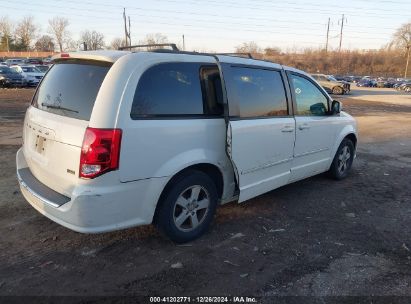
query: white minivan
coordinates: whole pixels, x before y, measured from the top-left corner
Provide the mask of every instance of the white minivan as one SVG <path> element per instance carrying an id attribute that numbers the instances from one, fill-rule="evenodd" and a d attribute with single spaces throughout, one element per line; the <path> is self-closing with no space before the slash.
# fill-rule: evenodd
<path id="1" fill-rule="evenodd" d="M 233 201 L 243 202 L 289 183 L 327 171 L 337 180 L 347 176 L 354 158 L 357 144 L 357 129 L 355 120 L 341 109 L 341 104 L 331 99 L 321 86 L 305 72 L 270 62 L 232 56 L 160 50 L 146 52 L 112 51 L 77 52 L 58 55 L 37 89 L 24 119 L 23 146 L 17 153 L 17 174 L 23 195 L 34 208 L 52 220 L 75 231 L 86 233 L 98 233 L 153 223 L 175 242 L 185 242 L 197 238 L 208 229 L 218 205 Z"/>

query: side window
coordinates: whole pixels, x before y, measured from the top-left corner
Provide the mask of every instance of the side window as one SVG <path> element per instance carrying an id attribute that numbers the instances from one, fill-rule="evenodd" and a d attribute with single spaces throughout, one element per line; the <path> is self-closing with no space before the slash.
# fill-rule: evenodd
<path id="1" fill-rule="evenodd" d="M 327 114 L 328 108 L 328 101 L 326 97 L 312 82 L 305 78 L 292 74 L 291 75 L 291 79 L 294 91 L 296 102 L 297 107 L 296 112 L 297 115 L 308 116 L 322 116 Z"/>
<path id="2" fill-rule="evenodd" d="M 239 110 L 239 116 L 244 118 L 257 117 L 261 117 L 284 116 L 288 115 L 287 101 L 284 86 L 280 72 L 271 70 L 266 70 L 253 68 L 237 67 L 231 67 L 225 80 L 229 102 L 237 103 Z"/>
<path id="3" fill-rule="evenodd" d="M 141 77 L 137 86 L 133 101 L 131 112 L 131 118 L 135 119 L 153 116 L 168 116 L 213 115 L 222 113 L 222 104 L 219 106 L 217 99 L 220 95 L 221 87 L 216 87 L 219 79 L 213 66 L 206 69 L 202 69 L 202 63 L 163 63 L 154 66 L 145 71 Z"/>

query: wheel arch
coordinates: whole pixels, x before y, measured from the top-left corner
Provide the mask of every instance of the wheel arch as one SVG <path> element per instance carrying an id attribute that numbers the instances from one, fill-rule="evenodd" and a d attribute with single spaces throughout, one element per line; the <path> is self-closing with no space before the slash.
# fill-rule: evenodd
<path id="1" fill-rule="evenodd" d="M 202 162 L 204 163 L 200 163 L 192 164 L 184 168 L 177 172 L 173 175 L 171 177 L 167 182 L 162 191 L 157 202 L 154 215 L 153 222 L 155 222 L 157 218 L 158 211 L 165 196 L 172 187 L 174 182 L 180 178 L 187 174 L 191 171 L 199 171 L 204 173 L 208 175 L 213 181 L 217 189 L 218 197 L 220 199 L 222 198 L 224 190 L 224 178 L 222 170 L 216 165 L 211 163 L 206 163 Z"/>
<path id="2" fill-rule="evenodd" d="M 347 139 L 345 138 L 349 139 L 353 142 L 355 150 L 357 146 L 357 140 L 358 140 L 356 135 L 354 134 L 356 133 L 350 133 L 346 135 L 343 139 Z"/>
<path id="3" fill-rule="evenodd" d="M 346 138 L 350 139 L 354 144 L 355 151 L 357 147 L 358 137 L 356 133 L 356 129 L 351 125 L 346 125 L 343 130 L 339 133 L 337 139 L 331 152 L 329 166 L 331 166 L 332 162 L 333 159 L 342 141 Z"/>
<path id="4" fill-rule="evenodd" d="M 343 86 L 338 84 L 338 85 L 333 86 L 332 91 L 333 93 L 334 91 L 334 89 L 337 88 L 341 89 L 342 91 L 341 95 L 342 94 L 344 94 L 344 87 Z"/>

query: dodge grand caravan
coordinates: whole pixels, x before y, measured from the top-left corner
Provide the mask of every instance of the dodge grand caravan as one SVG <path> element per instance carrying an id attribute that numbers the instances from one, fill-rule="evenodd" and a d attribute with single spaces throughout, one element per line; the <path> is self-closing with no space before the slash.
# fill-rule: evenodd
<path id="1" fill-rule="evenodd" d="M 54 64 L 40 83 L 25 116 L 22 148 L 16 153 L 17 174 L 23 195 L 34 208 L 52 220 L 75 231 L 86 233 L 98 233 L 153 223 L 170 238 L 176 242 L 186 242 L 198 237 L 206 231 L 212 221 L 217 205 L 233 201 L 242 202 L 292 182 L 325 172 L 338 180 L 346 177 L 354 159 L 357 141 L 356 123 L 352 117 L 341 110 L 341 103 L 332 100 L 326 92 L 311 76 L 300 70 L 269 62 L 232 56 L 155 50 L 150 52 L 108 51 L 80 52 L 62 54 L 54 58 Z"/>

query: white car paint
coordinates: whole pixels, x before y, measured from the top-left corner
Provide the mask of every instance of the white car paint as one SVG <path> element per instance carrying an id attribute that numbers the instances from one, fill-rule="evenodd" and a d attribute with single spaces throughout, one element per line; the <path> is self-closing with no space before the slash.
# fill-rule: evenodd
<path id="1" fill-rule="evenodd" d="M 215 57 L 207 55 L 145 52 L 135 53 L 120 51 L 95 51 L 64 54 L 54 58 L 56 63 L 63 62 L 66 58 L 109 62 L 113 64 L 101 84 L 89 121 L 67 117 L 40 110 L 32 106 L 28 108 L 24 121 L 23 144 L 16 157 L 18 175 L 23 195 L 34 208 L 54 221 L 75 231 L 91 233 L 102 232 L 151 223 L 162 191 L 173 177 L 187 167 L 197 164 L 211 164 L 218 168 L 223 177 L 223 191 L 221 203 L 237 199 L 242 202 L 291 182 L 328 170 L 340 143 L 347 134 L 357 135 L 356 124 L 353 118 L 344 112 L 319 119 L 311 117 L 300 118 L 296 117 L 238 120 L 230 120 L 227 125 L 225 117 L 211 119 L 131 120 L 130 113 L 135 89 L 141 76 L 149 67 L 162 62 L 201 62 L 207 64 L 217 64 Z M 123 131 L 120 154 L 120 164 L 118 170 L 108 172 L 94 179 L 79 178 L 79 161 L 84 134 L 87 127 L 98 128 L 118 128 Z M 57 207 L 50 204 L 41 194 L 29 188 L 19 172 L 26 168 L 42 185 L 68 198 L 68 202 Z M 265 68 L 276 68 L 309 76 L 301 71 L 264 61 L 227 56 L 218 56 L 219 61 Z M 300 130 L 298 126 L 308 124 L 309 128 Z"/>

